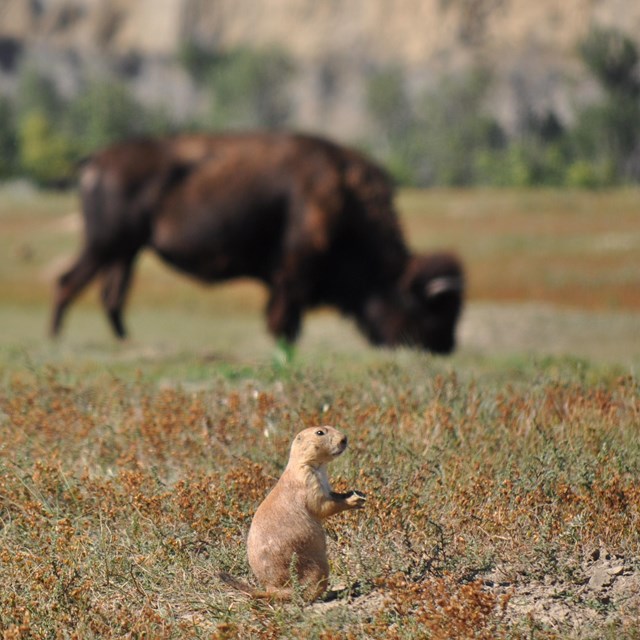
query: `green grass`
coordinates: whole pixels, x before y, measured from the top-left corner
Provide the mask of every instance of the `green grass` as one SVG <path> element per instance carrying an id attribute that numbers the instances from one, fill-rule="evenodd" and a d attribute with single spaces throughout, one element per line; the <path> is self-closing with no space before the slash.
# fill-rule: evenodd
<path id="1" fill-rule="evenodd" d="M 63 337 L 54 343 L 45 338 L 52 279 L 80 243 L 73 195 L 43 195 L 14 187 L 0 196 L 0 630 L 5 638 L 112 637 L 205 638 L 468 638 L 640 638 L 640 439 L 640 359 L 637 242 L 637 192 L 407 192 L 399 200 L 411 244 L 417 248 L 456 247 L 467 265 L 471 286 L 457 352 L 450 358 L 370 348 L 349 322 L 326 310 L 310 314 L 292 363 L 283 364 L 263 326 L 264 291 L 250 282 L 205 289 L 169 271 L 150 255 L 141 260 L 127 315 L 132 338 L 123 345 L 112 340 L 93 288 L 70 310 Z M 215 577 L 221 569 L 251 582 L 243 544 L 252 514 L 284 466 L 290 439 L 302 426 L 331 423 L 349 434 L 350 450 L 329 469 L 335 486 L 367 492 L 367 508 L 328 520 L 331 584 L 340 590 L 335 600 L 310 605 L 255 602 L 229 590 Z M 599 589 L 588 581 L 597 570 L 612 571 L 611 583 Z"/>

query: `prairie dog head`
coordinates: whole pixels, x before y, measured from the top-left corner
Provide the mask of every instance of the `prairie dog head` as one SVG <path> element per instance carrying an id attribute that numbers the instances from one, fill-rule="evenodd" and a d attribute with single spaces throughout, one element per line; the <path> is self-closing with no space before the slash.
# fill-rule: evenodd
<path id="1" fill-rule="evenodd" d="M 330 426 L 317 426 L 307 428 L 298 433 L 294 439 L 291 447 L 290 460 L 302 464 L 306 463 L 318 465 L 325 464 L 342 454 L 347 446 L 347 437 L 342 433 L 336 429 Z"/>

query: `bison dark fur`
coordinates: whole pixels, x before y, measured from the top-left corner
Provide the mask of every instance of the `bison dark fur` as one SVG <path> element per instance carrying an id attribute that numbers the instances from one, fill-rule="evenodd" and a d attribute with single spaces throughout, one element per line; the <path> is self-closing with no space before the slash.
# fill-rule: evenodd
<path id="1" fill-rule="evenodd" d="M 463 298 L 463 274 L 458 260 L 451 255 L 412 256 L 407 248 L 393 205 L 393 185 L 385 172 L 358 152 L 316 137 L 288 134 L 243 134 L 215 135 L 191 134 L 159 139 L 138 139 L 115 144 L 93 155 L 80 169 L 80 190 L 85 226 L 85 247 L 74 265 L 58 280 L 51 330 L 58 335 L 66 307 L 95 276 L 102 277 L 102 300 L 116 335 L 124 337 L 122 310 L 136 256 L 143 247 L 151 247 L 169 264 L 204 281 L 215 282 L 245 275 L 262 281 L 270 290 L 266 314 L 270 333 L 293 343 L 298 335 L 304 310 L 321 304 L 333 305 L 354 320 L 372 343 L 383 345 L 416 345 L 434 352 L 449 353 L 455 346 L 455 329 Z"/>

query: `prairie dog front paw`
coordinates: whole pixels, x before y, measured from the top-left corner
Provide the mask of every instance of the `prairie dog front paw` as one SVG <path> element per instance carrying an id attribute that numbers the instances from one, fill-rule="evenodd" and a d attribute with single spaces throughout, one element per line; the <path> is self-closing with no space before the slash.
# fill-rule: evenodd
<path id="1" fill-rule="evenodd" d="M 346 503 L 352 508 L 363 508 L 366 502 L 366 496 L 362 493 L 358 491 L 353 491 L 350 496 L 346 499 Z"/>

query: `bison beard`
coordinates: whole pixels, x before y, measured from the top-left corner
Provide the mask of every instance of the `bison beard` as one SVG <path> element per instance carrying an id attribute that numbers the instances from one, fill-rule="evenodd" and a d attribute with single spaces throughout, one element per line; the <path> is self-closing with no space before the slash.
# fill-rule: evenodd
<path id="1" fill-rule="evenodd" d="M 116 144 L 95 154 L 81 167 L 80 190 L 85 226 L 84 249 L 72 268 L 58 279 L 51 329 L 53 335 L 58 335 L 66 308 L 96 275 L 102 278 L 102 301 L 116 336 L 125 337 L 122 311 L 136 255 L 143 247 L 151 247 L 169 264 L 208 283 L 243 276 L 259 279 L 270 289 L 266 313 L 269 330 L 276 338 L 296 341 L 305 309 L 324 304 L 331 305 L 353 318 L 371 342 L 378 345 L 415 345 L 434 352 L 447 353 L 455 347 L 455 329 L 463 300 L 463 276 L 460 262 L 450 254 L 412 256 L 405 243 L 393 204 L 393 187 L 385 171 L 357 152 L 316 137 L 288 134 L 251 134 L 213 135 L 193 134 L 160 139 L 139 139 Z"/>

